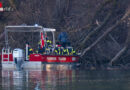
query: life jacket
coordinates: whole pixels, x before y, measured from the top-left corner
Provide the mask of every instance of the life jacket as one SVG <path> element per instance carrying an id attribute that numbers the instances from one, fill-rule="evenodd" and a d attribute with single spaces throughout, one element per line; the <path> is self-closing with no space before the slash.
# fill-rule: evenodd
<path id="1" fill-rule="evenodd" d="M 65 49 L 67 48 L 63 49 L 63 55 L 66 55 L 67 53 L 67 49 Z"/>
<path id="2" fill-rule="evenodd" d="M 67 51 L 67 55 L 71 54 L 70 53 L 68 48 Z"/>
<path id="3" fill-rule="evenodd" d="M 38 43 L 38 45 L 41 45 L 41 39 Z"/>
<path id="4" fill-rule="evenodd" d="M 29 48 L 28 55 L 32 54 L 33 53 L 33 49 L 31 48 Z"/>
<path id="5" fill-rule="evenodd" d="M 51 40 L 47 40 L 47 43 L 48 47 L 51 47 L 52 45 L 51 46 L 52 42 Z"/>
<path id="6" fill-rule="evenodd" d="M 61 50 L 62 49 L 58 48 L 58 54 L 61 55 Z"/>
<path id="7" fill-rule="evenodd" d="M 64 50 L 62 46 L 60 49 L 60 54 L 58 55 L 63 55 L 63 50 Z"/>
<path id="8" fill-rule="evenodd" d="M 67 55 L 72 55 L 76 54 L 76 53 L 73 48 L 68 48 L 67 51 Z"/>
<path id="9" fill-rule="evenodd" d="M 33 51 L 32 47 L 31 49 L 30 47 L 29 51 Z"/>
<path id="10" fill-rule="evenodd" d="M 54 51 L 56 55 L 60 54 L 58 52 L 58 48 L 56 47 Z"/>
<path id="11" fill-rule="evenodd" d="M 76 55 L 76 51 L 72 49 L 72 55 Z"/>
<path id="12" fill-rule="evenodd" d="M 53 42 L 51 40 L 47 40 L 47 44 L 51 44 Z"/>

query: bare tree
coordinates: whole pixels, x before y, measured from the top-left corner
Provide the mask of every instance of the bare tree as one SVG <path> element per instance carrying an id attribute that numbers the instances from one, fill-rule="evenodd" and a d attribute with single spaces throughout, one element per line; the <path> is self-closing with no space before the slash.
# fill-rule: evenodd
<path id="1" fill-rule="evenodd" d="M 85 53 L 89 51 L 91 49 L 98 43 L 106 36 L 113 30 L 122 22 L 123 22 L 126 17 L 128 17 L 129 13 L 128 11 L 126 14 L 125 12 L 125 14 L 121 19 L 116 22 L 116 24 L 107 29 L 98 39 L 85 49 L 82 54 L 81 57 L 84 55 L 85 55 Z"/>
<path id="2" fill-rule="evenodd" d="M 124 47 L 113 57 L 109 63 L 110 66 L 112 66 L 112 63 L 119 59 L 123 54 L 123 53 L 129 49 L 130 43 L 130 25 L 129 27 L 130 20 L 128 19 L 129 17 L 127 16 L 130 16 L 130 8 L 128 8 L 124 18 L 127 17 L 127 21 L 126 26 L 127 24 L 129 28 L 128 29 L 127 37 L 125 43 Z"/>

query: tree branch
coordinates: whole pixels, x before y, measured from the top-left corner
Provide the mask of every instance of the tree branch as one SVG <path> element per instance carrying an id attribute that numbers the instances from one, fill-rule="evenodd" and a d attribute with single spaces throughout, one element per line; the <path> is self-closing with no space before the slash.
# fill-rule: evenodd
<path id="1" fill-rule="evenodd" d="M 88 41 L 89 38 L 93 35 L 100 30 L 106 25 L 112 14 L 112 12 L 108 14 L 105 19 L 103 23 L 91 32 L 90 32 L 82 42 L 80 46 L 84 47 L 85 42 Z"/>
<path id="2" fill-rule="evenodd" d="M 85 55 L 85 53 L 89 51 L 91 49 L 98 43 L 108 34 L 120 24 L 125 18 L 123 17 L 121 20 L 117 21 L 117 23 L 111 27 L 106 30 L 103 34 L 103 35 L 100 36 L 97 40 L 84 50 L 82 54 L 81 53 L 81 57 Z"/>

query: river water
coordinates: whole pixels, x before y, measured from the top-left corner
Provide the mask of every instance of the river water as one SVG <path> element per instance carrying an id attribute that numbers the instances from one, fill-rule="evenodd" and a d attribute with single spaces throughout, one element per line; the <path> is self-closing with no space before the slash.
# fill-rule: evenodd
<path id="1" fill-rule="evenodd" d="M 1 77 L 0 90 L 130 90 L 130 71 L 128 70 L 113 70 L 108 71 L 102 70 L 74 70 L 71 69 L 67 70 L 24 70 L 20 71 L 14 70 L 1 70 Z"/>

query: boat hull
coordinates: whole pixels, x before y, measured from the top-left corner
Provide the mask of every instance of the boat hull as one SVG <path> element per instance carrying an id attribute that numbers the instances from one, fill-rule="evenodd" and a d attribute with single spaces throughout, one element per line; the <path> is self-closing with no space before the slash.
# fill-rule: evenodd
<path id="1" fill-rule="evenodd" d="M 41 70 L 46 69 L 57 69 L 55 70 L 59 69 L 57 70 L 62 69 L 71 69 L 76 67 L 80 65 L 78 62 L 79 57 L 77 56 L 65 56 L 51 55 L 47 55 L 35 54 L 31 54 L 29 58 L 29 60 L 23 62 L 22 66 L 21 67 L 21 68 L 26 69 L 34 69 L 32 70 L 37 69 L 43 69 Z M 16 65 L 14 59 L 13 61 L 13 57 L 9 57 L 10 60 L 8 61 L 3 59 L 2 64 L 2 69 L 16 69 Z"/>
<path id="2" fill-rule="evenodd" d="M 57 55 L 47 55 L 35 54 L 31 54 L 29 58 L 30 63 L 32 61 L 38 62 L 39 61 L 46 63 L 74 63 L 78 62 L 79 58 L 78 56 L 71 56 Z"/>
<path id="3" fill-rule="evenodd" d="M 2 69 L 16 69 L 16 67 L 15 63 L 11 61 L 7 62 L 8 61 L 4 61 L 0 64 L 2 64 Z"/>

